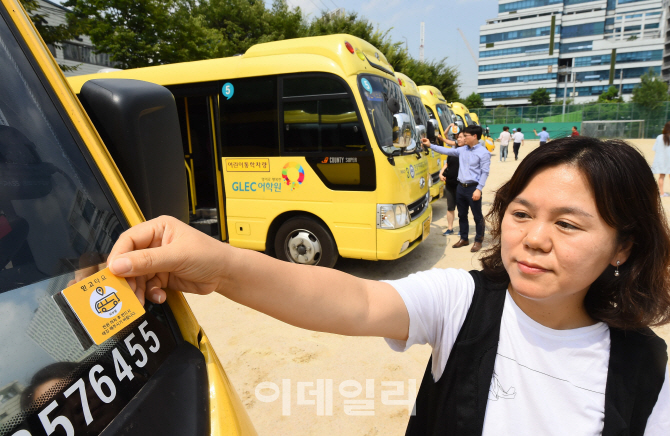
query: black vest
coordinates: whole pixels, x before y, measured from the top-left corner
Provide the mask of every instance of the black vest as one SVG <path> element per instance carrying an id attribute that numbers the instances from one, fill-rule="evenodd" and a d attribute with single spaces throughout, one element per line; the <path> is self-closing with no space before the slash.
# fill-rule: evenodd
<path id="1" fill-rule="evenodd" d="M 463 325 L 458 335 L 441 378 L 435 383 L 431 372 L 432 356 L 428 363 L 415 403 L 415 415 L 410 417 L 406 435 L 478 436 L 482 434 L 489 389 L 494 369 L 507 286 L 491 283 L 480 271 L 470 271 L 476 285 L 472 302 Z M 643 436 L 647 420 L 656 402 L 664 381 L 667 355 L 665 342 L 649 329 L 637 331 L 625 331 L 610 327 L 611 347 L 605 394 L 605 412 L 603 436 Z"/>

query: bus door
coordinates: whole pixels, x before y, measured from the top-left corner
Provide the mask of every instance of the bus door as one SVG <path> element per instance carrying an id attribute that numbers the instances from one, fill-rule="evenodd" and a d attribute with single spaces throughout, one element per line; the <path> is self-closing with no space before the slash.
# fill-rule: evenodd
<path id="1" fill-rule="evenodd" d="M 188 178 L 189 192 L 190 225 L 195 228 L 218 239 L 226 241 L 227 235 L 225 221 L 225 205 L 219 160 L 217 119 L 218 97 L 218 85 L 206 85 L 194 87 L 194 85 L 169 87 L 175 97 L 180 123 L 184 153 L 184 163 Z"/>

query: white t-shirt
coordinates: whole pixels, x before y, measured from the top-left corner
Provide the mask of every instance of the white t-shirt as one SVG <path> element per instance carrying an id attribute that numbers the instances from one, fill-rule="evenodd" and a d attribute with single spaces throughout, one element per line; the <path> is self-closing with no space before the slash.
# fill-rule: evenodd
<path id="1" fill-rule="evenodd" d="M 511 138 L 511 134 L 507 131 L 503 131 L 502 133 L 501 131 L 499 138 L 501 146 L 505 146 L 508 145 L 509 141 Z"/>
<path id="2" fill-rule="evenodd" d="M 524 139 L 524 134 L 520 132 L 516 132 L 513 136 L 514 143 L 521 143 Z"/>
<path id="3" fill-rule="evenodd" d="M 609 359 L 610 343 L 609 327 L 603 323 L 571 330 L 553 330 L 534 321 L 519 308 L 508 293 L 506 298 L 501 322 L 499 343 L 484 421 L 483 436 L 504 435 L 532 436 L 539 435 L 601 435 L 604 423 L 605 391 Z M 474 291 L 474 282 L 468 271 L 453 269 L 434 269 L 429 271 L 413 274 L 406 278 L 388 282 L 397 290 L 404 301 L 410 317 L 409 337 L 406 342 L 386 339 L 391 348 L 397 351 L 404 351 L 414 344 L 430 344 L 433 349 L 432 375 L 437 382 L 442 375 L 451 350 L 469 309 Z M 667 436 L 670 432 L 670 386 L 666 367 L 665 381 L 658 399 L 646 425 L 645 436 Z"/>

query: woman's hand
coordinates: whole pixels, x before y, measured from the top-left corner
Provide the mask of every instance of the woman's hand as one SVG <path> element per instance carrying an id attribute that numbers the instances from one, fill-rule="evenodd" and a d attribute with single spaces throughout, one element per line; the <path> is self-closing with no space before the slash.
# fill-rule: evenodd
<path id="1" fill-rule="evenodd" d="M 146 298 L 155 303 L 165 302 L 166 298 L 165 288 L 177 289 L 181 291 L 205 295 L 217 290 L 220 286 L 225 269 L 227 255 L 233 248 L 191 227 L 172 217 L 163 216 L 133 227 L 122 234 L 114 246 L 108 258 L 108 263 L 111 273 L 121 277 L 126 277 L 143 305 Z"/>
<path id="2" fill-rule="evenodd" d="M 127 279 L 142 303 L 146 298 L 155 303 L 166 302 L 165 288 L 203 295 L 215 292 L 241 304 L 298 327 L 346 335 L 377 336 L 406 340 L 409 327 L 409 316 L 403 300 L 390 284 L 358 278 L 333 269 L 284 262 L 254 251 L 236 248 L 216 240 L 171 217 L 160 217 L 131 228 L 120 236 L 108 258 L 111 273 Z"/>
<path id="3" fill-rule="evenodd" d="M 441 174 L 440 173 L 439 178 L 440 180 L 444 182 L 445 180 L 446 182 L 446 177 L 445 177 Z"/>

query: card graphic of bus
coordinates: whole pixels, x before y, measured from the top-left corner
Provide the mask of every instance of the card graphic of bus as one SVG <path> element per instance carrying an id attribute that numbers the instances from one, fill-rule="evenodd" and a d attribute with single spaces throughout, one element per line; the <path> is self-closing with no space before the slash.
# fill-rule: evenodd
<path id="1" fill-rule="evenodd" d="M 119 297 L 117 296 L 116 292 L 112 292 L 99 300 L 95 302 L 95 309 L 97 313 L 101 314 L 107 312 L 117 306 L 120 301 Z"/>

